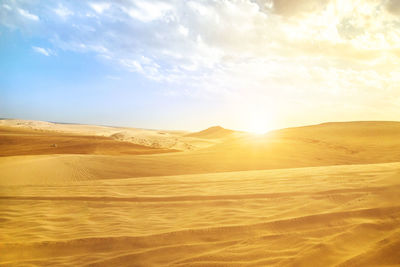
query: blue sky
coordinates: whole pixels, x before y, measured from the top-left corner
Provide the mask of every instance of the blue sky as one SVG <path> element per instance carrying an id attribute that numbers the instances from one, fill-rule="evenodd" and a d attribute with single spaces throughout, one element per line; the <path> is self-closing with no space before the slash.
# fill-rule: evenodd
<path id="1" fill-rule="evenodd" d="M 0 117 L 150 128 L 198 130 L 213 125 L 242 130 L 262 130 L 330 121 L 363 120 L 398 120 L 400 113 L 400 4 L 393 0 L 376 1 L 310 0 L 263 0 L 187 1 L 167 0 L 65 1 L 5 0 L 0 3 Z"/>

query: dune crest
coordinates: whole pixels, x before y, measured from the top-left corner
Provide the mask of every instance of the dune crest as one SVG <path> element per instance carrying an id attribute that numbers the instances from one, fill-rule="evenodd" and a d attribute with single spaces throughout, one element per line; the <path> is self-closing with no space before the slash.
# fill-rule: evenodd
<path id="1" fill-rule="evenodd" d="M 223 128 L 224 127 L 218 126 L 213 126 L 201 131 L 193 133 L 188 134 L 185 136 L 193 137 L 209 139 L 214 139 L 225 138 L 230 136 L 235 133 L 235 131 Z"/>

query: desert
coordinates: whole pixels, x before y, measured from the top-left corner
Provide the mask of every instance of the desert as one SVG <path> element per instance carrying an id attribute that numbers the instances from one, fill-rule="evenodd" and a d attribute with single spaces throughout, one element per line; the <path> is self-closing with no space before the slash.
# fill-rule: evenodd
<path id="1" fill-rule="evenodd" d="M 1 124 L 0 192 L 1 264 L 5 266 L 33 265 L 48 266 L 162 266 L 267 266 L 334 266 L 400 265 L 399 249 L 400 209 L 399 205 L 400 143 L 396 136 L 400 136 L 400 122 L 360 122 L 332 123 L 279 130 L 263 135 L 256 135 L 225 130 L 221 127 L 214 127 L 206 132 L 192 133 L 181 132 L 171 133 L 171 137 L 191 146 L 185 150 L 169 150 L 134 144 L 135 137 L 128 142 L 114 139 L 116 128 L 87 132 L 88 126 L 74 125 L 65 130 L 63 125 L 52 123 L 50 130 L 35 122 L 3 120 Z M 153 139 L 155 134 L 150 129 L 147 135 L 140 131 L 141 138 Z M 126 129 L 134 136 L 138 129 Z"/>

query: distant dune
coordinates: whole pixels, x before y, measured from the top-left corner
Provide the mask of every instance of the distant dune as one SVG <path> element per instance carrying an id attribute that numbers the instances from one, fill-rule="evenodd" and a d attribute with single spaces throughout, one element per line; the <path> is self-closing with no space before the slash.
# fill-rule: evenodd
<path id="1" fill-rule="evenodd" d="M 186 135 L 186 136 L 193 137 L 210 139 L 223 138 L 230 136 L 234 133 L 235 133 L 235 131 L 223 128 L 224 127 L 218 126 L 214 126 L 204 130 Z"/>
<path id="2" fill-rule="evenodd" d="M 0 252 L 0 265 L 11 266 L 63 266 L 305 266 L 371 266 L 400 265 L 400 126 L 400 122 L 339 122 L 277 130 L 264 135 L 255 135 L 214 127 L 196 133 L 40 122 L 15 120 L 0 120 Z"/>
<path id="3" fill-rule="evenodd" d="M 109 137 L 59 133 L 59 132 L 31 130 L 22 128 L 0 127 L 0 156 L 31 155 L 66 154 L 90 154 L 94 155 L 99 154 L 111 155 L 130 154 L 134 155 L 139 154 L 147 154 L 173 152 L 178 150 L 165 149 L 148 146 L 140 145 L 124 141 L 117 141 Z"/>
<path id="4" fill-rule="evenodd" d="M 78 124 L 53 123 L 49 122 L 25 120 L 17 120 L 9 119 L 7 120 L 0 120 L 0 133 L 7 131 L 11 134 L 10 128 L 20 131 L 25 131 L 25 134 L 37 135 L 39 132 L 43 135 L 48 134 L 54 136 L 55 133 L 71 136 L 72 135 L 98 137 L 103 137 L 98 139 L 106 140 L 111 139 L 118 141 L 125 142 L 152 148 L 163 149 L 179 150 L 183 151 L 188 150 L 193 150 L 209 146 L 215 144 L 211 140 L 186 137 L 187 132 L 181 131 L 164 131 L 134 128 L 130 128 L 103 126 Z M 102 150 L 101 154 L 121 154 L 122 149 L 114 149 L 114 153 L 110 150 Z"/>

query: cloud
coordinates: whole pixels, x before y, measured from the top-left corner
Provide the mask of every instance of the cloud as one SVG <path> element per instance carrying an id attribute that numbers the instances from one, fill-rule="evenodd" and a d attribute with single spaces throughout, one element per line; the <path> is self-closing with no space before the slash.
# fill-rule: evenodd
<path id="1" fill-rule="evenodd" d="M 274 0 L 273 3 L 273 10 L 277 13 L 281 15 L 290 16 L 298 15 L 304 13 L 310 13 L 318 11 L 320 11 L 326 6 L 329 1 L 330 0 Z"/>
<path id="2" fill-rule="evenodd" d="M 65 19 L 66 18 L 72 15 L 74 15 L 74 12 L 73 12 L 66 7 L 61 4 L 59 4 L 57 8 L 54 9 L 54 12 L 59 16 Z"/>
<path id="3" fill-rule="evenodd" d="M 182 25 L 179 25 L 178 28 L 178 30 L 182 35 L 187 36 L 188 36 L 189 32 L 189 29 Z"/>
<path id="4" fill-rule="evenodd" d="M 8 10 L 11 10 L 11 7 L 9 5 L 5 4 L 1 5 L 4 6 L 2 7 Z"/>
<path id="5" fill-rule="evenodd" d="M 11 22 L 19 28 L 34 28 L 25 20 L 17 20 L 22 16 L 13 16 L 13 10 L 23 9 L 29 14 L 49 18 L 49 21 L 40 21 L 39 33 L 51 42 L 52 48 L 79 53 L 91 53 L 104 64 L 110 64 L 117 70 L 132 72 L 161 84 L 176 95 L 183 94 L 195 97 L 214 97 L 242 99 L 246 94 L 250 98 L 268 98 L 272 106 L 285 105 L 285 98 L 295 107 L 305 106 L 310 102 L 306 99 L 320 99 L 322 104 L 330 101 L 335 104 L 365 101 L 369 103 L 381 92 L 396 94 L 396 81 L 391 73 L 399 73 L 398 61 L 400 56 L 400 16 L 394 16 L 399 6 L 396 1 L 360 0 L 298 0 L 184 1 L 180 2 L 164 0 L 152 1 L 135 0 L 129 1 L 120 0 L 110 3 L 100 2 L 80 3 L 62 2 L 54 8 L 67 7 L 70 12 L 60 14 L 73 14 L 73 21 L 66 22 L 61 15 L 50 17 L 47 12 L 56 12 L 42 4 L 13 5 L 14 1 L 6 2 L 10 9 L 0 11 L 0 22 L 8 26 Z M 51 55 L 51 50 L 38 47 L 35 51 L 44 55 Z M 361 95 L 359 100 L 349 100 L 352 95 Z"/>
<path id="6" fill-rule="evenodd" d="M 18 11 L 20 15 L 28 19 L 36 21 L 39 21 L 39 17 L 37 15 L 33 14 L 28 11 L 21 8 L 18 8 Z"/>
<path id="7" fill-rule="evenodd" d="M 54 54 L 52 50 L 40 47 L 34 46 L 32 46 L 32 49 L 36 52 L 46 56 L 50 56 L 50 55 Z"/>
<path id="8" fill-rule="evenodd" d="M 396 15 L 400 15 L 400 1 L 396 0 L 388 0 L 387 3 L 386 7 L 388 11 Z"/>
<path id="9" fill-rule="evenodd" d="M 138 1 L 134 1 L 134 7 L 124 7 L 121 9 L 131 17 L 140 21 L 144 22 L 148 22 L 156 20 L 162 18 L 167 12 L 173 10 L 172 6 L 164 2 L 151 1 L 146 1 L 136 0 Z"/>
<path id="10" fill-rule="evenodd" d="M 101 14 L 106 10 L 110 8 L 111 4 L 109 3 L 89 3 L 89 6 L 98 13 Z"/>

